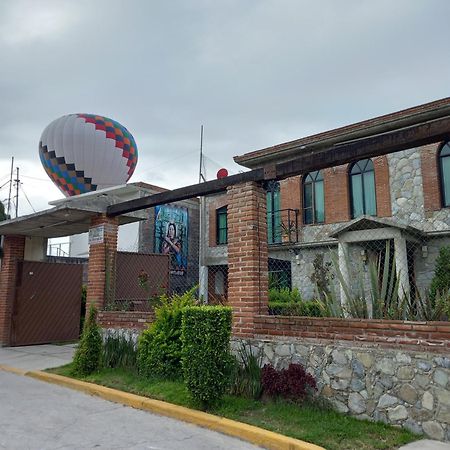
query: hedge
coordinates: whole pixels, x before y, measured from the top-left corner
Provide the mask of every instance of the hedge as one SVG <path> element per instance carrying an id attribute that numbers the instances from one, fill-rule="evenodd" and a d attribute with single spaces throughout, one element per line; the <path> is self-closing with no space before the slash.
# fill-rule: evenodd
<path id="1" fill-rule="evenodd" d="M 230 307 L 216 306 L 199 306 L 184 308 L 182 316 L 182 364 L 185 383 L 193 399 L 205 408 L 212 406 L 222 397 L 230 382 L 231 361 L 230 346 L 232 312 Z"/>

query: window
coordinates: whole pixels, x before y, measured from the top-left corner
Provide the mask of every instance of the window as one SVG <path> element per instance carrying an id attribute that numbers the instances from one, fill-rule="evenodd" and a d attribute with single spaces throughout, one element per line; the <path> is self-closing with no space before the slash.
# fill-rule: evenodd
<path id="1" fill-rule="evenodd" d="M 271 244 L 277 243 L 281 243 L 282 239 L 282 235 L 280 203 L 280 187 L 279 183 L 275 181 L 272 181 L 268 183 L 266 196 L 267 204 L 267 223 L 268 243 Z"/>
<path id="2" fill-rule="evenodd" d="M 321 171 L 314 171 L 316 172 L 311 172 L 305 175 L 303 179 L 303 213 L 304 224 L 323 223 L 324 221 L 324 185 L 323 176 Z"/>
<path id="3" fill-rule="evenodd" d="M 365 159 L 357 162 L 350 166 L 349 176 L 350 180 L 351 205 L 352 219 L 363 215 L 376 215 L 376 201 L 375 182 L 373 162 L 369 159 Z"/>
<path id="4" fill-rule="evenodd" d="M 450 142 L 447 142 L 441 149 L 439 153 L 440 178 L 441 182 L 441 190 L 442 206 L 446 207 L 450 206 Z"/>
<path id="5" fill-rule="evenodd" d="M 227 244 L 227 206 L 222 207 L 216 210 L 216 243 L 219 245 L 223 244 Z"/>

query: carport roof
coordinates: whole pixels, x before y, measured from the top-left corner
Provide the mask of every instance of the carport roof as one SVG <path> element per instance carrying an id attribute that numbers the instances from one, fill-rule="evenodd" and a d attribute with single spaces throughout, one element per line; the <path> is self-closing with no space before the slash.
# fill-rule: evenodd
<path id="1" fill-rule="evenodd" d="M 0 235 L 18 235 L 35 236 L 49 238 L 61 237 L 88 232 L 90 226 L 91 218 L 97 215 L 98 211 L 62 205 L 57 207 L 9 220 L 0 223 Z M 130 223 L 142 220 L 141 216 L 123 215 L 119 217 L 119 225 Z"/>
<path id="2" fill-rule="evenodd" d="M 0 222 L 0 235 L 19 235 L 43 237 L 47 238 L 64 237 L 89 231 L 91 218 L 106 211 L 108 206 L 117 203 L 134 198 L 159 192 L 161 188 L 141 183 L 132 183 L 125 185 L 121 185 L 62 199 L 50 202 L 54 207 L 46 210 L 6 221 Z M 119 225 L 130 223 L 146 219 L 147 215 L 144 210 L 118 216 Z"/>

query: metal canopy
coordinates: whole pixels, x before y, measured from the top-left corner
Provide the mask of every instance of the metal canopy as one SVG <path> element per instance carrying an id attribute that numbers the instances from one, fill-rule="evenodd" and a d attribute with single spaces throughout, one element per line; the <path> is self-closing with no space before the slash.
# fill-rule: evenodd
<path id="1" fill-rule="evenodd" d="M 57 207 L 14 219 L 0 222 L 0 235 L 18 235 L 33 236 L 49 238 L 63 237 L 88 232 L 92 217 L 98 215 L 98 212 L 90 210 L 65 206 Z M 142 220 L 142 218 L 128 215 L 119 217 L 119 225 L 130 223 Z"/>
<path id="2" fill-rule="evenodd" d="M 48 238 L 63 237 L 88 232 L 92 217 L 105 212 L 108 206 L 132 198 L 150 194 L 160 189 L 153 186 L 146 187 L 139 183 L 132 183 L 127 185 L 116 186 L 50 202 L 54 207 L 43 211 L 6 221 L 0 222 L 0 235 L 15 234 Z M 145 211 L 141 211 L 119 216 L 119 226 L 148 218 Z"/>

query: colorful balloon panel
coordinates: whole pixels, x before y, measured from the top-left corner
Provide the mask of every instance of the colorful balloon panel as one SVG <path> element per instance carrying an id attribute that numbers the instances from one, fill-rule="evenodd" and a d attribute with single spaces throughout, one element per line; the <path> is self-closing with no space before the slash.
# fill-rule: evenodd
<path id="1" fill-rule="evenodd" d="M 91 114 L 70 114 L 55 120 L 46 127 L 42 134 L 39 145 L 39 155 L 44 168 L 48 175 L 66 197 L 126 183 L 132 175 L 137 164 L 138 154 L 136 143 L 130 132 L 118 122 L 102 116 Z"/>

